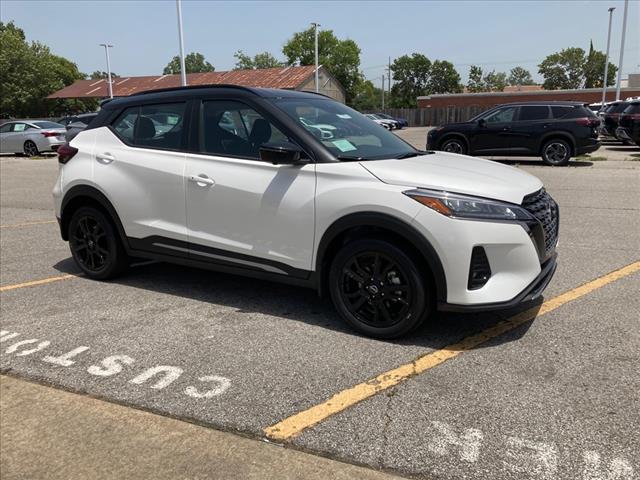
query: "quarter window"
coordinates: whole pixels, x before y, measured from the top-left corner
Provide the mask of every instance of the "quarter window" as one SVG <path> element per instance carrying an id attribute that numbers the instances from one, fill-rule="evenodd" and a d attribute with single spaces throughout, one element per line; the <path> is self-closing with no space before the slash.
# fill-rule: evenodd
<path id="1" fill-rule="evenodd" d="M 125 142 L 138 147 L 176 150 L 180 149 L 182 137 L 186 103 L 178 103 L 154 105 L 147 105 L 125 109 L 113 124 L 113 129 Z"/>
<path id="2" fill-rule="evenodd" d="M 250 158 L 259 158 L 259 149 L 265 143 L 289 141 L 287 136 L 255 110 L 239 102 L 218 100 L 204 101 L 201 110 L 199 149 L 201 153 Z"/>
<path id="3" fill-rule="evenodd" d="M 523 106 L 520 108 L 519 121 L 531 121 L 547 119 L 549 118 L 549 107 L 545 106 Z"/>

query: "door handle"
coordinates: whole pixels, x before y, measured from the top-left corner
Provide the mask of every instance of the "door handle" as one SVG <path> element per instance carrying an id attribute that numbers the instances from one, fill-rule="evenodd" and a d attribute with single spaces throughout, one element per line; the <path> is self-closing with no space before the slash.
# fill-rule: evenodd
<path id="1" fill-rule="evenodd" d="M 189 181 L 193 182 L 199 185 L 200 186 L 213 186 L 215 183 L 215 181 L 204 174 L 197 175 L 199 176 L 193 175 L 189 176 Z"/>
<path id="2" fill-rule="evenodd" d="M 108 152 L 104 152 L 103 154 L 98 154 L 96 155 L 96 159 L 101 163 L 105 164 L 109 164 L 115 160 L 115 156 L 114 156 Z"/>

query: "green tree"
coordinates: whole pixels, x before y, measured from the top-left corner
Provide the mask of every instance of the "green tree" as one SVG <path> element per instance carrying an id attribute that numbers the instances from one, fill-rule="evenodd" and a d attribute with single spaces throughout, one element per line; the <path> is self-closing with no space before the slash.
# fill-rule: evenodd
<path id="1" fill-rule="evenodd" d="M 359 70 L 361 50 L 353 40 L 341 40 L 336 37 L 331 30 L 320 30 L 318 34 L 318 48 L 319 64 L 325 67 L 341 84 L 345 90 L 347 103 L 350 103 L 356 94 L 358 87 L 362 80 L 362 76 Z M 285 44 L 282 51 L 287 60 L 287 64 L 315 65 L 315 35 L 314 28 L 312 27 L 306 30 L 295 33 Z"/>
<path id="2" fill-rule="evenodd" d="M 472 93 L 484 92 L 486 89 L 483 78 L 483 72 L 482 68 L 478 66 L 473 65 L 470 67 L 469 78 L 467 85 L 467 90 Z"/>
<path id="3" fill-rule="evenodd" d="M 579 89 L 584 85 L 585 65 L 586 62 L 584 49 L 574 47 L 565 49 L 547 56 L 539 66 L 539 72 L 544 78 L 543 87 L 548 90 L 563 89 Z"/>
<path id="4" fill-rule="evenodd" d="M 213 65 L 205 60 L 205 56 L 197 52 L 193 52 L 185 55 L 185 65 L 186 73 L 194 73 L 213 72 L 215 69 Z M 180 74 L 180 61 L 179 56 L 174 56 L 172 60 L 166 66 L 163 71 L 163 75 L 174 74 Z"/>
<path id="5" fill-rule="evenodd" d="M 84 79 L 86 75 L 80 72 L 75 64 L 64 58 L 52 54 L 47 46 L 37 42 L 27 42 L 23 31 L 12 22 L 5 24 L 0 21 L 0 115 L 12 117 L 41 117 L 92 110 L 98 106 L 96 100 L 57 100 L 45 99 L 48 95 L 80 79 Z"/>
<path id="6" fill-rule="evenodd" d="M 89 75 L 89 79 L 95 80 L 100 79 L 107 79 L 108 77 L 108 72 L 102 71 L 95 71 Z M 120 76 L 113 72 L 111 72 L 111 77 L 114 78 L 120 78 L 118 77 Z"/>
<path id="7" fill-rule="evenodd" d="M 585 88 L 602 88 L 603 86 L 604 69 L 606 58 L 605 53 L 595 50 L 593 47 L 593 43 L 591 42 L 584 69 L 585 71 Z M 617 71 L 617 67 L 613 64 L 609 63 L 607 74 L 607 86 L 614 85 Z"/>
<path id="8" fill-rule="evenodd" d="M 270 53 L 266 51 L 261 53 L 256 54 L 253 58 L 245 53 L 241 50 L 239 50 L 233 55 L 236 59 L 234 70 L 255 69 L 275 68 L 284 66 L 284 63 L 278 60 Z"/>
<path id="9" fill-rule="evenodd" d="M 427 90 L 428 94 L 458 93 L 462 92 L 463 88 L 460 82 L 460 76 L 453 66 L 453 64 L 447 61 L 436 60 L 432 63 L 429 75 L 429 79 L 427 83 Z"/>
<path id="10" fill-rule="evenodd" d="M 507 75 L 503 72 L 499 72 L 491 71 L 485 75 L 483 79 L 486 91 L 495 92 L 502 92 L 507 85 Z"/>
<path id="11" fill-rule="evenodd" d="M 366 111 L 377 110 L 381 105 L 382 94 L 381 89 L 375 86 L 371 80 L 363 80 L 358 85 L 356 89 L 356 93 L 350 104 L 354 109 L 361 111 Z"/>
<path id="12" fill-rule="evenodd" d="M 507 81 L 509 85 L 513 85 L 517 86 L 524 85 L 535 85 L 535 82 L 534 82 L 530 72 L 522 67 L 518 66 L 512 68 Z"/>
<path id="13" fill-rule="evenodd" d="M 391 105 L 396 108 L 409 107 L 415 107 L 417 103 L 417 97 L 426 94 L 427 90 L 427 85 L 430 79 L 431 61 L 424 55 L 418 53 L 414 53 L 410 56 L 404 55 L 394 60 L 391 66 L 394 82 L 391 93 Z"/>

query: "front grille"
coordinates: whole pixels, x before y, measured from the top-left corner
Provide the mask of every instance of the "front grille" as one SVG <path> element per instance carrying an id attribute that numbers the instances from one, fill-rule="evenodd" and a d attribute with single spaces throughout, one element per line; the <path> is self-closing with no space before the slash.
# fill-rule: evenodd
<path id="1" fill-rule="evenodd" d="M 534 216 L 540 223 L 544 233 L 545 255 L 551 254 L 557 243 L 559 227 L 559 209 L 557 204 L 544 188 L 525 197 L 521 205 Z"/>

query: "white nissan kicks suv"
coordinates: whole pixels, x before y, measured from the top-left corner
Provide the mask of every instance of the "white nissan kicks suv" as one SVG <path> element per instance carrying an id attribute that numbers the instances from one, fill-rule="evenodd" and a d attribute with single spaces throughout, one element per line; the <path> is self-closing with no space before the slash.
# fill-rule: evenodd
<path id="1" fill-rule="evenodd" d="M 477 311 L 512 307 L 539 297 L 555 272 L 559 209 L 538 179 L 518 169 L 485 160 L 441 152 L 420 151 L 343 104 L 316 93 L 224 86 L 186 87 L 143 93 L 107 102 L 88 128 L 58 150 L 60 170 L 53 192 L 62 238 L 68 240 L 73 258 L 88 278 L 109 279 L 123 272 L 131 258 L 148 258 L 310 287 L 329 294 L 338 312 L 353 328 L 373 337 L 390 338 L 405 334 L 418 326 L 436 310 Z M 334 127 L 319 130 L 318 124 Z"/>

